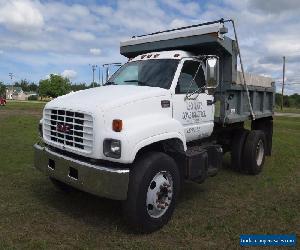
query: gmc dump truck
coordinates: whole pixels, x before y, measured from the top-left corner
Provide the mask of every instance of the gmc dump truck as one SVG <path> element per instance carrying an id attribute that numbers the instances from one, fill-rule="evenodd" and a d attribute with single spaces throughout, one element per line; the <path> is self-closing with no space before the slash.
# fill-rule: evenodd
<path id="1" fill-rule="evenodd" d="M 221 20 L 133 37 L 120 43 L 120 53 L 129 60 L 111 76 L 103 86 L 71 93 L 57 98 L 46 104 L 40 124 L 41 141 L 35 145 L 35 167 L 47 175 L 57 188 L 68 190 L 72 187 L 98 196 L 122 201 L 123 212 L 129 223 L 135 230 L 142 232 L 151 232 L 159 229 L 169 221 L 173 213 L 179 193 L 184 181 L 203 183 L 207 177 L 217 174 L 222 165 L 222 157 L 225 152 L 230 152 L 232 169 L 254 175 L 261 173 L 266 156 L 270 156 L 272 151 L 273 115 L 275 86 L 271 78 L 245 73 L 233 21 L 220 19 Z M 233 24 L 235 38 L 231 39 L 225 35 L 229 31 L 225 24 Z M 241 72 L 237 71 L 238 57 L 241 68 Z M 250 124 L 247 130 L 244 125 L 247 120 Z"/>

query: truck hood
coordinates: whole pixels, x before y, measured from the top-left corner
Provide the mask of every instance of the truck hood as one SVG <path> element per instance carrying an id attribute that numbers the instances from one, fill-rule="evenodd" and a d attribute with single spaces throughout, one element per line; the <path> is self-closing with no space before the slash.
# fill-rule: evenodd
<path id="1" fill-rule="evenodd" d="M 92 112 L 100 111 L 104 111 L 108 109 L 120 106 L 126 104 L 144 99 L 156 97 L 161 96 L 165 96 L 170 94 L 169 90 L 164 89 L 156 87 L 139 86 L 127 85 L 108 85 L 110 86 L 105 86 L 74 92 L 68 94 L 57 98 L 51 101 L 47 104 L 45 108 L 62 108 L 72 110 Z"/>

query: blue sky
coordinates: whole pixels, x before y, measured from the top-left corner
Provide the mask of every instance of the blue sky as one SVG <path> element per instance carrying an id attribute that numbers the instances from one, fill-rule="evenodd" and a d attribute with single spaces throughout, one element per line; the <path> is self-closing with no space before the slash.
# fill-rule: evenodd
<path id="1" fill-rule="evenodd" d="M 282 56 L 286 55 L 286 93 L 300 93 L 300 35 L 299 31 L 300 15 L 300 0 L 274 0 L 270 1 L 252 0 L 213 0 L 209 1 L 167 0 L 150 0 L 88 1 L 72 0 L 58 1 L 26 0 L 0 0 L 0 81 L 10 83 L 8 73 L 13 72 L 15 76 L 14 80 L 25 79 L 36 82 L 52 73 L 61 74 L 68 77 L 74 82 L 91 82 L 92 78 L 90 64 L 100 65 L 111 62 L 126 62 L 125 58 L 119 55 L 119 42 L 131 36 L 170 28 L 223 18 L 232 18 L 236 21 L 243 59 L 247 71 L 271 76 L 276 80 L 278 89 L 280 89 L 282 70 Z"/>

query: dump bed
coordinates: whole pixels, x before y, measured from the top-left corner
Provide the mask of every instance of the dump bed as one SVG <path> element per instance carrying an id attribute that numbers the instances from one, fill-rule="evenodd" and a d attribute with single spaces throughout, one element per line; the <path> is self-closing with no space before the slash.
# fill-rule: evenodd
<path id="1" fill-rule="evenodd" d="M 215 123 L 227 124 L 244 121 L 251 118 L 250 108 L 246 90 L 241 72 L 237 71 L 237 52 L 236 42 L 230 38 L 225 36 L 227 29 L 221 21 L 196 25 L 170 30 L 134 37 L 126 41 L 121 42 L 120 47 L 120 53 L 126 57 L 131 58 L 141 54 L 157 51 L 178 50 L 183 50 L 191 52 L 195 55 L 217 55 L 220 59 L 220 65 L 219 69 L 220 83 L 214 92 L 216 102 Z M 275 96 L 275 87 L 274 82 L 271 78 L 252 74 L 246 73 L 245 78 L 255 119 L 273 116 Z"/>

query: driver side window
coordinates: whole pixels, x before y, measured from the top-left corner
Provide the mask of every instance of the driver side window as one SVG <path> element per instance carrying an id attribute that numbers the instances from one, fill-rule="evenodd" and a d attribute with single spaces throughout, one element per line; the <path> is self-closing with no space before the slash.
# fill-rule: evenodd
<path id="1" fill-rule="evenodd" d="M 205 78 L 203 70 L 200 64 L 201 63 L 197 61 L 187 60 L 189 61 L 185 61 L 180 75 L 178 81 L 176 88 L 176 94 L 182 94 L 191 93 L 195 91 L 204 86 L 205 86 Z M 197 75 L 195 77 L 195 75 L 197 71 Z"/>

